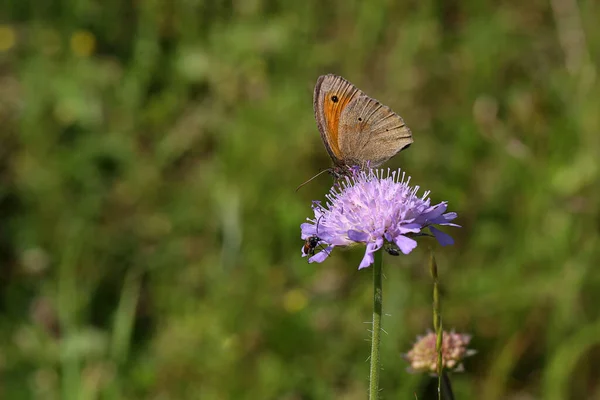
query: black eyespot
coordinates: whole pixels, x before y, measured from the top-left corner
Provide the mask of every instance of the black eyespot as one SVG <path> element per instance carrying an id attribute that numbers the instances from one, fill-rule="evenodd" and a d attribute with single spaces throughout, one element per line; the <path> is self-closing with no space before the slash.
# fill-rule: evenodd
<path id="1" fill-rule="evenodd" d="M 362 121 L 362 118 L 360 117 L 359 116 L 358 121 Z"/>
<path id="2" fill-rule="evenodd" d="M 338 97 L 335 95 L 334 94 L 331 98 L 331 100 L 335 103 L 339 102 L 338 101 Z"/>

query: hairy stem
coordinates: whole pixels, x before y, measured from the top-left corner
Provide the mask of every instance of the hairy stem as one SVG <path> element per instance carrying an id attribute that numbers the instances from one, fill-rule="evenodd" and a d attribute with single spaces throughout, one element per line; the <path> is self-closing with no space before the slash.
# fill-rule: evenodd
<path id="1" fill-rule="evenodd" d="M 372 325 L 370 367 L 369 399 L 374 400 L 378 399 L 379 389 L 380 355 L 380 341 L 381 329 L 382 307 L 383 296 L 382 293 L 382 269 L 383 259 L 382 250 L 375 252 L 375 258 L 373 268 L 373 320 Z"/>

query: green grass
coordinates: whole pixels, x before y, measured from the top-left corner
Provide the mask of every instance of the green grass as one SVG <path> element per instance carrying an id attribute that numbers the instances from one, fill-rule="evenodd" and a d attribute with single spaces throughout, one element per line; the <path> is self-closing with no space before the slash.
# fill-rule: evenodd
<path id="1" fill-rule="evenodd" d="M 299 224 L 310 214 L 310 200 L 321 199 L 332 181 L 324 175 L 295 193 L 296 186 L 330 164 L 312 116 L 312 88 L 319 74 L 339 73 L 401 114 L 414 133 L 415 144 L 387 164 L 405 169 L 417 184 L 432 191 L 433 201 L 448 200 L 463 228 L 452 230 L 456 246 L 435 249 L 441 282 L 444 328 L 472 333 L 477 355 L 467 360 L 466 373 L 451 376 L 456 399 L 501 399 L 521 396 L 547 399 L 600 398 L 598 382 L 600 327 L 600 211 L 600 75 L 600 7 L 593 1 L 512 2 L 248 1 L 27 2 L 14 0 L 2 4 L 0 35 L 0 346 L 0 397 L 14 399 L 365 399 L 368 385 L 368 325 L 371 315 L 371 271 L 357 271 L 361 250 L 338 251 L 322 265 L 309 265 L 300 256 Z M 428 398 L 436 379 L 406 374 L 402 357 L 416 336 L 431 328 L 431 281 L 427 267 L 429 241 L 424 241 L 410 256 L 386 258 L 382 350 L 381 398 Z"/>

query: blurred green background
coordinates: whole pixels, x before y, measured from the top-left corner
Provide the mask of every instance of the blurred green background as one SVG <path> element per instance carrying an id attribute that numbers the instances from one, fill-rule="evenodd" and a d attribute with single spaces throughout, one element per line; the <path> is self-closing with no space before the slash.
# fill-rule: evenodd
<path id="1" fill-rule="evenodd" d="M 440 270 L 444 327 L 472 334 L 477 355 L 467 360 L 465 373 L 451 375 L 457 399 L 600 399 L 600 272 L 600 169 L 600 24 L 600 4 L 591 0 L 362 2 L 305 0 L 51 1 L 7 0 L 0 10 L 0 398 L 10 399 L 365 399 L 367 391 L 372 270 L 356 271 L 363 250 L 336 251 L 324 264 L 308 264 L 300 255 L 299 225 L 310 213 L 310 200 L 322 199 L 332 180 L 323 175 L 296 193 L 295 186 L 331 165 L 315 125 L 312 108 L 312 87 L 321 73 L 338 73 L 401 114 L 414 133 L 415 144 L 387 164 L 402 168 L 437 201 L 447 200 L 463 228 L 445 230 L 457 239 L 454 247 L 440 248 L 426 238 L 411 255 L 385 258 L 382 399 L 434 398 L 432 377 L 408 374 L 402 355 L 431 325 L 431 281 L 427 268 L 428 246 L 434 246 Z"/>

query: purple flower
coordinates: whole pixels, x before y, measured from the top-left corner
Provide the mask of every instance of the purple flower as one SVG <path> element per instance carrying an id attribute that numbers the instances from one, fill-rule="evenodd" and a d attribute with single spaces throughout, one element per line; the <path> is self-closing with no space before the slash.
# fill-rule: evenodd
<path id="1" fill-rule="evenodd" d="M 442 246 L 453 244 L 453 239 L 447 234 L 437 229 L 433 225 L 460 226 L 449 222 L 456 218 L 457 214 L 453 212 L 446 213 L 447 203 L 445 202 L 430 206 L 429 191 L 418 197 L 419 186 L 410 187 L 410 177 L 405 179 L 405 172 L 388 170 L 362 170 L 351 177 L 342 177 L 339 185 L 334 185 L 326 196 L 327 202 L 325 207 L 319 202 L 313 202 L 314 219 L 306 219 L 310 222 L 301 224 L 301 237 L 305 240 L 311 240 L 311 244 L 317 244 L 321 251 L 316 253 L 312 251 L 308 252 L 303 248 L 302 254 L 309 257 L 309 262 L 323 262 L 330 254 L 334 247 L 358 244 L 366 244 L 366 251 L 358 269 L 370 266 L 374 261 L 374 253 L 386 245 L 394 246 L 405 255 L 409 253 L 418 245 L 414 237 L 427 234 L 421 231 L 427 227 Z"/>

